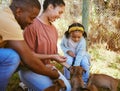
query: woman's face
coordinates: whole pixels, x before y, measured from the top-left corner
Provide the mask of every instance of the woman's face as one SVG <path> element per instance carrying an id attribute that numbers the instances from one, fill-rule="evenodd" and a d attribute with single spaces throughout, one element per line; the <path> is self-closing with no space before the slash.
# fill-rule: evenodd
<path id="1" fill-rule="evenodd" d="M 83 33 L 80 31 L 74 31 L 70 33 L 70 38 L 75 42 L 81 41 L 80 40 L 81 38 Z"/>
<path id="2" fill-rule="evenodd" d="M 52 22 L 59 18 L 60 18 L 60 17 L 64 11 L 65 10 L 65 6 L 64 5 L 60 6 L 53 7 L 53 6 L 52 4 L 50 10 L 49 8 L 48 19 L 51 23 Z"/>

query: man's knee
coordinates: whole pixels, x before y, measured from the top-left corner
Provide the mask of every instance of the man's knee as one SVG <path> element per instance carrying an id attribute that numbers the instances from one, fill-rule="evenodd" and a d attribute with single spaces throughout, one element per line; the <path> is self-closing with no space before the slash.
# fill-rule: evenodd
<path id="1" fill-rule="evenodd" d="M 0 63 L 2 63 L 1 66 L 4 65 L 2 66 L 9 65 L 13 65 L 11 64 L 15 65 L 18 65 L 20 62 L 20 58 L 17 52 L 12 49 L 6 48 L 1 48 L 0 51 Z"/>
<path id="2" fill-rule="evenodd" d="M 20 59 L 19 54 L 15 51 L 11 49 L 10 52 L 10 56 L 9 54 L 8 61 L 9 59 L 11 64 L 16 64 L 17 66 L 20 62 Z"/>

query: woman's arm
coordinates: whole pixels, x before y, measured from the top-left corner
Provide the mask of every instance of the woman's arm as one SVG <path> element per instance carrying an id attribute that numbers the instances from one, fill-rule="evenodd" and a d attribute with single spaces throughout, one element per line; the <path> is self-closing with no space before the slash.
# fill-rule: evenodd
<path id="1" fill-rule="evenodd" d="M 39 59 L 44 60 L 48 59 L 53 60 L 60 63 L 63 62 L 67 61 L 66 60 L 66 57 L 62 56 L 58 54 L 50 54 L 52 55 L 48 54 L 42 54 L 34 53 Z"/>

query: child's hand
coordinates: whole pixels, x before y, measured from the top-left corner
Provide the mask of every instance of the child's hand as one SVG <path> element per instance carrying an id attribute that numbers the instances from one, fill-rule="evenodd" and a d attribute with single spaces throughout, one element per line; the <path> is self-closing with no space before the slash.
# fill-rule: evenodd
<path id="1" fill-rule="evenodd" d="M 67 50 L 67 54 L 71 56 L 71 57 L 75 57 L 75 55 L 70 49 L 68 52 Z"/>

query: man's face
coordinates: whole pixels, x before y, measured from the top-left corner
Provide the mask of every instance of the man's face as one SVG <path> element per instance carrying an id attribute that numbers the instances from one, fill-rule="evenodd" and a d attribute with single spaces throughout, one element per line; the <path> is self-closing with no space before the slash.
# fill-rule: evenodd
<path id="1" fill-rule="evenodd" d="M 31 24 L 36 16 L 39 14 L 39 9 L 34 7 L 35 8 L 31 8 L 26 10 L 21 10 L 19 9 L 15 11 L 17 11 L 16 16 L 15 14 L 16 19 L 23 30 L 26 26 L 27 26 Z"/>

